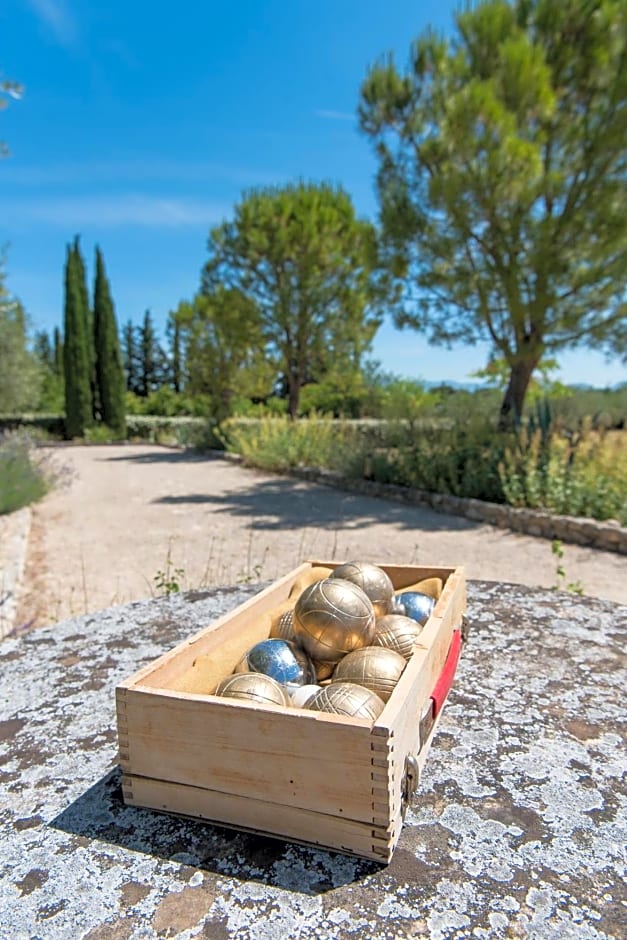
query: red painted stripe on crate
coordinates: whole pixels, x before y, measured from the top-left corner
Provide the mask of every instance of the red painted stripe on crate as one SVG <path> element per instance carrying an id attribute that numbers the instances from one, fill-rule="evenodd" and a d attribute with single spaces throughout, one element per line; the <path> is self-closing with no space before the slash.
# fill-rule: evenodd
<path id="1" fill-rule="evenodd" d="M 461 650 L 461 645 L 462 639 L 460 630 L 455 630 L 452 638 L 451 643 L 445 664 L 433 690 L 431 697 L 434 703 L 434 711 L 433 718 L 437 717 L 447 697 L 453 682 Z"/>

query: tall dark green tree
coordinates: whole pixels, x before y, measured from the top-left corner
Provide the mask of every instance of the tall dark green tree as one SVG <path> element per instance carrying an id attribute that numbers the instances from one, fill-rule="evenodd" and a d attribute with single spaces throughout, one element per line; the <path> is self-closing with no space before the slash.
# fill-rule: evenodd
<path id="1" fill-rule="evenodd" d="M 178 394 L 182 390 L 183 380 L 183 359 L 181 329 L 179 318 L 173 312 L 169 312 L 166 328 L 166 334 L 169 344 L 169 364 L 170 382 L 174 391 Z"/>
<path id="2" fill-rule="evenodd" d="M 136 334 L 136 328 L 130 319 L 124 325 L 122 336 L 122 347 L 123 363 L 126 380 L 126 386 L 127 390 L 138 395 L 139 387 L 139 367 Z"/>
<path id="3" fill-rule="evenodd" d="M 54 371 L 59 378 L 63 378 L 63 341 L 59 327 L 55 327 L 53 335 Z"/>
<path id="4" fill-rule="evenodd" d="M 399 70 L 390 58 L 371 69 L 362 89 L 360 115 L 362 129 L 373 140 L 379 162 L 378 183 L 384 241 L 389 266 L 408 288 L 396 322 L 425 330 L 435 342 L 488 340 L 493 356 L 507 362 L 509 378 L 501 408 L 500 423 L 505 428 L 521 414 L 532 374 L 541 362 L 578 345 L 595 345 L 625 355 L 627 250 L 627 5 L 621 0 L 488 0 L 468 6 L 456 16 L 456 29 L 449 39 L 427 31 L 413 43 L 407 69 Z"/>
<path id="5" fill-rule="evenodd" d="M 96 354 L 94 332 L 94 317 L 90 305 L 86 269 L 80 248 L 80 236 L 76 235 L 73 246 L 74 251 L 78 285 L 81 298 L 81 308 L 84 319 L 85 334 L 87 338 L 87 348 L 92 417 L 95 422 L 98 418 L 99 410 L 98 394 L 96 372 Z"/>
<path id="6" fill-rule="evenodd" d="M 84 436 L 85 431 L 93 422 L 92 397 L 90 382 L 90 360 L 88 351 L 91 337 L 86 334 L 87 320 L 84 308 L 84 297 L 81 284 L 81 272 L 73 245 L 67 247 L 65 271 L 64 327 L 63 359 L 64 365 L 65 413 L 65 432 L 68 439 Z"/>
<path id="7" fill-rule="evenodd" d="M 41 363 L 46 369 L 54 370 L 54 353 L 49 334 L 46 330 L 40 330 L 35 333 L 33 343 L 33 351 Z"/>
<path id="8" fill-rule="evenodd" d="M 101 250 L 96 247 L 96 268 L 94 288 L 94 330 L 96 357 L 95 367 L 101 421 L 118 435 L 124 438 L 126 429 L 125 416 L 125 378 L 114 308 Z"/>
<path id="9" fill-rule="evenodd" d="M 376 261 L 376 240 L 374 226 L 357 218 L 350 197 L 342 189 L 323 184 L 299 183 L 282 187 L 262 189 L 250 193 L 236 206 L 234 219 L 211 230 L 208 245 L 210 257 L 203 271 L 202 292 L 211 297 L 220 286 L 234 290 L 247 298 L 260 319 L 263 343 L 278 359 L 287 384 L 290 416 L 298 414 L 300 391 L 305 383 L 320 380 L 332 368 L 357 369 L 381 321 L 375 307 L 373 272 Z"/>
<path id="10" fill-rule="evenodd" d="M 138 372 L 137 393 L 142 397 L 146 397 L 165 383 L 167 372 L 167 359 L 157 337 L 150 310 L 146 310 L 142 323 L 138 330 L 139 337 L 137 345 Z"/>

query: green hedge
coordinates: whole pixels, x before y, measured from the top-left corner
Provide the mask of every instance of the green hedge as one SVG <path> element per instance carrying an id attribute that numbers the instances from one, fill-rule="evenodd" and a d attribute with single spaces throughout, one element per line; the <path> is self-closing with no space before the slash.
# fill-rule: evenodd
<path id="1" fill-rule="evenodd" d="M 0 414 L 0 432 L 5 431 L 14 431 L 20 429 L 39 431 L 56 438 L 63 438 L 65 430 L 65 420 L 63 415 L 44 413 L 31 414 L 23 414 L 19 415 L 13 414 Z"/>

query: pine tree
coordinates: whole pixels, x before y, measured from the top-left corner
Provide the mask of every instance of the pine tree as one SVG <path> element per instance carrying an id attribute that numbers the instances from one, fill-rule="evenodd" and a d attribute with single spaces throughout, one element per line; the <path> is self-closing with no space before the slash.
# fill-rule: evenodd
<path id="1" fill-rule="evenodd" d="M 96 359 L 95 366 L 98 398 L 102 422 L 118 435 L 125 437 L 125 377 L 114 309 L 101 251 L 96 247 L 96 268 L 94 292 L 94 330 Z"/>
<path id="2" fill-rule="evenodd" d="M 142 325 L 139 329 L 139 342 L 138 357 L 139 369 L 137 393 L 142 397 L 146 397 L 164 383 L 164 378 L 166 359 L 165 355 L 158 341 L 152 321 L 150 310 L 146 310 Z"/>
<path id="3" fill-rule="evenodd" d="M 86 319 L 84 313 L 84 301 L 80 285 L 80 269 L 77 263 L 77 254 L 73 247 L 68 246 L 65 271 L 64 335 L 63 356 L 65 387 L 65 432 L 68 439 L 83 436 L 87 427 L 92 423 L 92 398 L 89 379 L 88 337 L 86 335 Z"/>
<path id="4" fill-rule="evenodd" d="M 137 327 L 129 319 L 124 326 L 122 336 L 122 345 L 123 363 L 126 380 L 126 386 L 127 390 L 135 394 L 139 394 L 139 375 L 138 352 L 136 335 L 137 331 Z"/>

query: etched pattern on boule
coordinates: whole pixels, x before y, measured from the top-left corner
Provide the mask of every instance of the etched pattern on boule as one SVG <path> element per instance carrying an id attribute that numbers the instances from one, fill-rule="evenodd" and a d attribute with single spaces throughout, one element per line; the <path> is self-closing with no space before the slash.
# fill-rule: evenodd
<path id="1" fill-rule="evenodd" d="M 270 704 L 287 706 L 292 703 L 287 692 L 276 680 L 262 673 L 245 672 L 228 676 L 219 683 L 214 694 L 220 696 L 247 700 L 262 704 Z"/>
<path id="2" fill-rule="evenodd" d="M 270 636 L 273 638 L 278 638 L 293 642 L 296 640 L 294 629 L 294 610 L 291 608 L 283 612 L 273 625 Z"/>
<path id="3" fill-rule="evenodd" d="M 378 646 L 370 646 L 351 652 L 339 662 L 331 681 L 332 685 L 339 682 L 354 682 L 377 694 L 383 701 L 387 701 L 392 693 L 406 665 L 405 659 L 398 652 Z"/>
<path id="4" fill-rule="evenodd" d="M 352 717 L 364 718 L 374 720 L 379 717 L 384 708 L 384 701 L 373 692 L 358 684 L 346 682 L 332 684 L 323 688 L 308 701 L 305 707 L 308 709 Z"/>
<path id="5" fill-rule="evenodd" d="M 401 614 L 389 614 L 377 619 L 375 626 L 375 635 L 373 641 L 373 645 L 393 650 L 403 656 L 405 660 L 409 660 L 413 652 L 416 643 L 424 627 L 413 619 Z"/>

